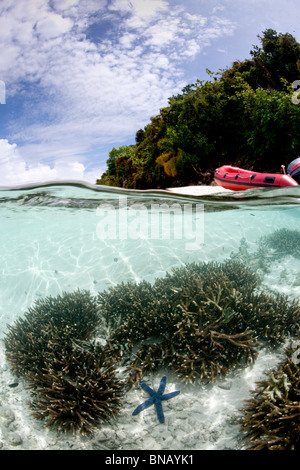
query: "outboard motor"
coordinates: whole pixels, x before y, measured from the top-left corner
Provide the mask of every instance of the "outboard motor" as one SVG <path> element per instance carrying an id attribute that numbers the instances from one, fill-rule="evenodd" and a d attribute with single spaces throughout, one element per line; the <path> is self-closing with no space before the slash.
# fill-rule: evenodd
<path id="1" fill-rule="evenodd" d="M 292 177 L 299 185 L 300 183 L 300 157 L 298 157 L 298 158 L 294 160 L 288 165 L 287 170 L 288 175 Z"/>

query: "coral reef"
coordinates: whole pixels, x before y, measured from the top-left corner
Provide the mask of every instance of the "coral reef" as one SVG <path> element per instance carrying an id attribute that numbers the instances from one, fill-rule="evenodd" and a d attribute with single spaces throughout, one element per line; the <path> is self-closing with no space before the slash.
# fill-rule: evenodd
<path id="1" fill-rule="evenodd" d="M 269 251 L 270 249 L 274 250 L 274 255 L 279 256 L 292 255 L 298 257 L 300 256 L 300 231 L 296 230 L 291 230 L 286 228 L 282 228 L 277 230 L 270 234 L 261 238 L 259 241 L 260 251 Z"/>
<path id="2" fill-rule="evenodd" d="M 64 293 L 60 296 L 36 300 L 34 307 L 30 307 L 23 317 L 16 320 L 13 326 L 8 325 L 8 332 L 5 339 L 6 355 L 13 371 L 17 375 L 22 375 L 29 371 L 42 370 L 45 361 L 49 355 L 49 349 L 54 355 L 55 345 L 51 343 L 55 336 L 62 345 L 70 343 L 72 339 L 86 340 L 92 337 L 100 320 L 98 310 L 97 304 L 88 291 L 77 291 L 70 293 Z M 61 345 L 58 344 L 58 351 Z"/>
<path id="3" fill-rule="evenodd" d="M 204 382 L 214 381 L 218 374 L 224 376 L 240 365 L 247 365 L 256 359 L 259 349 L 263 344 L 272 347 L 282 344 L 287 334 L 296 329 L 300 319 L 300 308 L 298 302 L 289 302 L 285 296 L 274 296 L 257 290 L 258 279 L 254 271 L 239 261 L 229 260 L 223 263 L 194 263 L 174 270 L 163 278 L 157 279 L 152 287 L 148 282 L 123 284 L 98 294 L 98 299 L 101 313 L 110 325 L 111 333 L 109 340 L 110 344 L 120 344 L 128 342 L 134 345 L 131 356 L 127 354 L 129 381 L 130 385 L 137 383 L 145 371 L 153 371 L 160 367 L 168 367 L 176 371 L 179 377 L 191 382 L 198 378 Z"/>
<path id="4" fill-rule="evenodd" d="M 103 351 L 98 351 L 97 355 L 74 349 L 65 350 L 60 360 L 56 357 L 56 362 L 60 363 L 60 367 L 55 369 L 50 366 L 44 369 L 43 373 L 37 374 L 29 373 L 25 378 L 35 393 L 31 405 L 34 410 L 33 415 L 39 419 L 45 419 L 47 426 L 54 426 L 57 430 L 77 432 L 87 435 L 91 433 L 94 427 L 102 421 L 108 421 L 119 412 L 123 387 L 122 382 L 116 379 L 114 361 Z"/>
<path id="5" fill-rule="evenodd" d="M 241 262 L 258 272 L 264 273 L 269 272 L 274 261 L 288 255 L 298 258 L 300 257 L 300 231 L 283 228 L 275 231 L 267 235 L 260 237 L 257 242 L 257 248 L 255 251 L 251 251 L 245 238 L 241 239 L 240 244 L 237 250 L 231 253 L 230 258 L 233 260 Z"/>
<path id="6" fill-rule="evenodd" d="M 247 266 L 256 271 L 256 273 L 260 272 L 261 273 L 268 272 L 272 263 L 272 255 L 270 255 L 269 250 L 262 244 L 261 239 L 258 242 L 258 248 L 256 252 L 251 252 L 248 244 L 245 238 L 243 237 L 240 242 L 240 244 L 237 251 L 232 252 L 230 256 L 231 259 L 242 263 Z"/>
<path id="7" fill-rule="evenodd" d="M 225 376 L 236 368 L 253 363 L 262 347 L 276 348 L 284 343 L 288 335 L 298 334 L 300 322 L 300 306 L 298 302 L 289 300 L 287 296 L 270 294 L 260 289 L 258 275 L 245 263 L 232 258 L 221 263 L 193 263 L 177 268 L 151 284 L 145 281 L 123 283 L 92 296 L 88 291 L 77 291 L 37 301 L 25 314 L 9 327 L 4 340 L 7 358 L 15 375 L 25 377 L 32 394 L 31 407 L 36 418 L 44 420 L 46 424 L 59 430 L 90 434 L 99 423 L 108 420 L 119 412 L 122 396 L 126 388 L 138 383 L 146 372 L 155 371 L 162 367 L 170 369 L 187 382 L 198 380 L 204 383 L 214 382 L 218 376 Z M 126 378 L 119 380 L 117 367 L 121 367 Z"/>
<path id="8" fill-rule="evenodd" d="M 31 406 L 35 417 L 45 420 L 47 426 L 52 426 L 59 430 L 89 434 L 99 422 L 108 420 L 118 412 L 124 387 L 122 382 L 117 377 L 114 362 L 108 353 L 101 346 L 92 344 L 88 349 L 81 345 L 90 343 L 100 319 L 96 300 L 86 291 L 77 291 L 73 293 L 65 293 L 55 298 L 51 297 L 39 301 L 11 326 L 4 340 L 7 358 L 14 373 L 25 378 L 32 392 Z"/>
<path id="9" fill-rule="evenodd" d="M 295 360 L 295 355 L 297 346 L 299 351 L 300 340 L 298 342 L 298 347 L 294 341 L 285 351 L 285 358 L 276 370 L 266 374 L 266 379 L 258 383 L 256 389 L 253 391 L 254 397 L 245 404 L 243 411 L 243 416 L 240 421 L 241 425 L 241 430 L 245 435 L 247 442 L 246 446 L 252 450 L 300 450 L 300 373 L 299 360 Z"/>

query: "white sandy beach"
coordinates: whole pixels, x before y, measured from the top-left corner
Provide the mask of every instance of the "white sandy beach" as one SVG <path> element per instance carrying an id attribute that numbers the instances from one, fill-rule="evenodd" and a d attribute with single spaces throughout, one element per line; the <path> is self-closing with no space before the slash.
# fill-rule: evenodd
<path id="1" fill-rule="evenodd" d="M 280 351 L 274 352 L 262 351 L 254 365 L 238 369 L 225 379 L 220 380 L 213 384 L 205 386 L 198 382 L 186 385 L 169 371 L 162 370 L 155 374 L 142 377 L 150 387 L 157 388 L 163 375 L 168 377 L 165 394 L 175 390 L 181 391 L 179 395 L 163 403 L 165 418 L 165 424 L 159 424 L 154 406 L 148 408 L 136 416 L 132 416 L 133 410 L 149 396 L 138 385 L 125 395 L 120 414 L 109 423 L 99 426 L 93 436 L 87 437 L 58 434 L 53 430 L 45 428 L 43 422 L 36 421 L 30 414 L 30 409 L 26 404 L 30 399 L 30 391 L 25 389 L 27 384 L 12 375 L 5 357 L 3 341 L 0 339 L 0 449 L 5 450 L 124 450 L 207 450 L 243 449 L 243 445 L 238 423 L 243 402 L 251 397 L 251 392 L 255 387 L 255 383 L 263 378 L 265 371 L 273 369 L 282 357 Z M 286 259 L 285 264 L 275 265 L 265 278 L 264 287 L 285 293 L 290 293 L 295 297 L 300 296 L 300 278 L 298 260 Z M 229 192 L 218 186 L 189 186 L 185 188 L 172 188 L 168 191 L 184 194 L 201 195 Z"/>
<path id="2" fill-rule="evenodd" d="M 198 196 L 210 195 L 212 194 L 227 193 L 234 192 L 232 191 L 224 188 L 220 186 L 213 186 L 200 185 L 196 186 L 190 186 L 171 188 L 167 188 L 167 190 L 174 193 L 179 194 Z"/>

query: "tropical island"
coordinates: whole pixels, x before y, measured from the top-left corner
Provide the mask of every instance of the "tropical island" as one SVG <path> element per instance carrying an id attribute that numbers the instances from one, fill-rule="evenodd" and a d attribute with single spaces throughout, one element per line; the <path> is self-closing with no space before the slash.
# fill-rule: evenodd
<path id="1" fill-rule="evenodd" d="M 207 69 L 209 79 L 188 85 L 183 89 L 181 94 L 169 98 L 169 105 L 161 109 L 159 114 L 151 119 L 149 124 L 136 132 L 135 144 L 112 149 L 107 160 L 107 171 L 97 180 L 97 184 L 121 187 L 131 189 L 163 188 L 188 185 L 209 184 L 213 181 L 214 170 L 221 165 L 230 164 L 251 170 L 276 173 L 280 171 L 282 165 L 286 166 L 300 154 L 300 99 L 297 91 L 300 85 L 300 43 L 289 33 L 278 33 L 272 29 L 267 29 L 259 36 L 260 46 L 255 45 L 250 52 L 250 58 L 240 61 L 235 61 L 230 68 L 213 73 Z"/>

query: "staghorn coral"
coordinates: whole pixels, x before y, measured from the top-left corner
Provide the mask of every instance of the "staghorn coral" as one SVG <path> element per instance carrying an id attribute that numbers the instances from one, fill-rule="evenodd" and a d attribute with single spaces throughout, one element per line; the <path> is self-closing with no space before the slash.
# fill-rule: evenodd
<path id="1" fill-rule="evenodd" d="M 125 383 L 117 378 L 116 367 L 120 364 L 125 367 L 129 387 L 138 382 L 144 373 L 166 366 L 187 382 L 192 382 L 198 379 L 205 383 L 215 381 L 218 375 L 225 376 L 235 368 L 254 362 L 261 346 L 276 347 L 284 342 L 288 334 L 294 334 L 300 326 L 300 305 L 295 301 L 291 302 L 283 295 L 273 295 L 258 291 L 259 281 L 254 271 L 242 262 L 231 259 L 222 263 L 194 263 L 175 269 L 164 277 L 156 280 L 153 285 L 145 281 L 138 284 L 132 282 L 120 284 L 93 297 L 85 290 L 39 301 L 9 328 L 5 339 L 6 355 L 15 374 L 25 377 L 33 393 L 32 406 L 35 417 L 45 420 L 46 425 L 55 427 L 59 430 L 89 434 L 97 424 L 108 419 L 118 413 Z M 101 334 L 106 333 L 106 345 L 102 346 L 96 341 L 97 329 L 101 326 Z"/>
<path id="2" fill-rule="evenodd" d="M 54 354 L 55 345 L 51 344 L 54 336 L 60 336 L 62 344 L 71 342 L 71 338 L 82 339 L 88 339 L 94 335 L 100 320 L 97 303 L 88 291 L 78 291 L 70 293 L 64 293 L 55 297 L 50 297 L 36 301 L 33 307 L 30 307 L 23 317 L 16 320 L 14 325 L 8 325 L 8 332 L 5 337 L 6 356 L 10 363 L 13 372 L 17 375 L 23 375 L 27 372 L 35 369 L 40 370 L 43 366 L 45 358 L 49 353 L 49 349 Z"/>
<path id="3" fill-rule="evenodd" d="M 286 228 L 282 228 L 277 230 L 270 234 L 266 236 L 261 237 L 259 241 L 259 249 L 262 253 L 263 251 L 267 252 L 271 249 L 274 250 L 274 255 L 279 256 L 292 255 L 298 257 L 300 256 L 300 231 L 296 230 L 291 230 Z"/>
<path id="4" fill-rule="evenodd" d="M 267 249 L 261 242 L 261 238 L 258 242 L 259 247 L 256 252 L 251 252 L 248 243 L 244 237 L 240 239 L 240 244 L 237 251 L 235 251 L 230 254 L 230 258 L 239 262 L 241 262 L 246 266 L 248 266 L 256 272 L 262 272 L 260 273 L 268 272 L 272 263 L 272 257 Z"/>
<path id="5" fill-rule="evenodd" d="M 300 303 L 296 300 L 289 300 L 288 296 L 280 294 L 270 294 L 263 291 L 255 293 L 248 292 L 239 306 L 239 314 L 250 329 L 256 331 L 261 343 L 269 347 L 274 348 L 283 344 L 287 336 L 296 334 L 300 324 Z"/>
<path id="6" fill-rule="evenodd" d="M 7 358 L 14 373 L 19 376 L 23 376 L 28 383 L 33 395 L 31 404 L 36 418 L 45 419 L 47 426 L 54 426 L 57 430 L 79 432 L 83 434 L 89 434 L 99 422 L 108 420 L 118 412 L 123 391 L 123 384 L 116 376 L 115 363 L 110 357 L 109 352 L 98 346 L 87 348 L 78 345 L 88 344 L 95 334 L 100 318 L 96 300 L 86 291 L 77 291 L 73 293 L 64 293 L 56 298 L 50 297 L 39 301 L 25 313 L 24 317 L 17 320 L 14 325 L 10 326 L 4 340 Z"/>
<path id="7" fill-rule="evenodd" d="M 231 372 L 237 365 L 246 365 L 255 360 L 262 342 L 274 347 L 283 342 L 287 333 L 299 324 L 300 312 L 299 304 L 295 302 L 289 303 L 284 296 L 274 296 L 257 292 L 258 279 L 254 271 L 237 261 L 230 260 L 223 263 L 211 263 L 191 264 L 174 270 L 163 278 L 156 280 L 153 286 L 144 282 L 140 284 L 129 283 L 99 294 L 98 299 L 101 312 L 108 322 L 112 322 L 113 328 L 109 340 L 111 344 L 119 344 L 125 341 L 135 343 L 132 356 L 128 358 L 129 384 L 136 384 L 146 370 L 154 370 L 162 366 L 171 368 L 182 378 L 191 383 L 197 378 L 204 382 L 214 381 L 218 374 L 225 375 Z M 116 304 L 118 315 L 114 314 Z"/>
<path id="8" fill-rule="evenodd" d="M 243 263 L 256 271 L 259 271 L 263 273 L 269 272 L 274 261 L 288 255 L 298 258 L 300 257 L 300 231 L 283 228 L 275 231 L 267 235 L 260 237 L 257 242 L 258 247 L 256 251 L 251 252 L 248 244 L 245 238 L 241 239 L 240 244 L 237 251 L 231 253 L 231 259 L 239 261 Z"/>
<path id="9" fill-rule="evenodd" d="M 108 290 L 98 294 L 98 302 L 101 308 L 101 316 L 107 323 L 109 329 L 114 330 L 119 328 L 123 328 L 122 324 L 125 317 L 128 321 L 131 318 L 134 324 L 130 331 L 130 340 L 134 342 L 140 340 L 145 334 L 147 337 L 150 329 L 155 328 L 155 324 L 152 324 L 152 320 L 155 322 L 151 315 L 152 309 L 156 305 L 155 291 L 149 282 L 143 281 L 138 284 L 131 281 L 127 283 L 122 283 Z M 137 317 L 137 308 L 141 315 Z M 123 336 L 120 341 L 124 342 Z M 125 341 L 129 339 L 128 337 Z"/>
<path id="10" fill-rule="evenodd" d="M 275 371 L 267 372 L 266 379 L 258 383 L 255 390 L 253 391 L 254 397 L 247 402 L 242 411 L 244 416 L 240 419 L 241 429 L 244 434 L 244 439 L 248 439 L 246 445 L 249 450 L 300 450 L 300 372 L 299 361 L 295 359 L 295 348 L 292 343 L 285 351 L 285 358 Z M 300 342 L 298 341 L 298 349 Z"/>
<path id="11" fill-rule="evenodd" d="M 96 425 L 103 421 L 107 421 L 119 412 L 123 390 L 123 383 L 116 378 L 114 361 L 103 351 L 98 351 L 97 355 L 71 348 L 64 350 L 60 358 L 55 357 L 55 362 L 60 364 L 58 368 L 47 364 L 42 373 L 36 374 L 31 372 L 27 374 L 26 379 L 34 393 L 34 398 L 31 403 L 34 418 L 45 420 L 48 427 L 54 426 L 57 430 L 79 432 L 85 435 L 90 434 Z"/>

